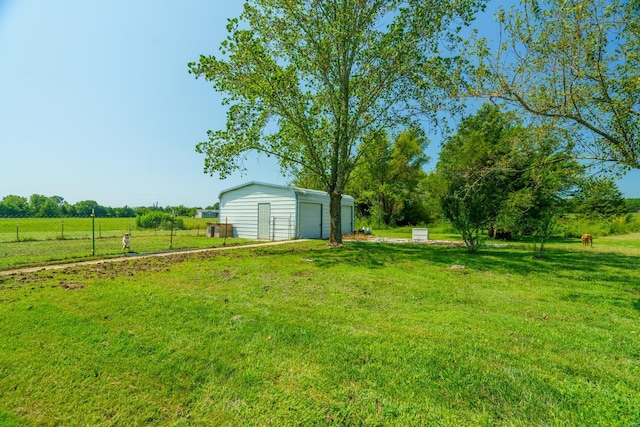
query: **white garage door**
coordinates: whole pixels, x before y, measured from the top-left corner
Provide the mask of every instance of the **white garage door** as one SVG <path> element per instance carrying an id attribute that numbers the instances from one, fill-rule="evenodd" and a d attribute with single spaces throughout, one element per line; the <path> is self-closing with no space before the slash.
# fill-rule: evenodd
<path id="1" fill-rule="evenodd" d="M 300 238 L 322 238 L 322 205 L 314 203 L 305 203 L 301 202 L 299 206 L 299 222 Z"/>

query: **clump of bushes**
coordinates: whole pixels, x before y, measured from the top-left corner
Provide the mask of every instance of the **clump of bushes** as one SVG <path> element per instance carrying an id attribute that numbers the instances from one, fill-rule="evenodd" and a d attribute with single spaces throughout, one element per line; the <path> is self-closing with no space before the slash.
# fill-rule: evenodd
<path id="1" fill-rule="evenodd" d="M 150 229 L 185 229 L 184 221 L 181 219 L 175 218 L 169 213 L 158 211 L 150 211 L 142 215 L 137 216 L 136 221 L 137 228 Z"/>

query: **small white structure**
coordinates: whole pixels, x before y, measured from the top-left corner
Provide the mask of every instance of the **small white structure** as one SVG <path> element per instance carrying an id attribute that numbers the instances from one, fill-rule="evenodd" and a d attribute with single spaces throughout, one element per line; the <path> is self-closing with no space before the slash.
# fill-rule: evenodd
<path id="1" fill-rule="evenodd" d="M 194 218 L 218 218 L 219 216 L 219 210 L 215 209 L 197 209 Z"/>
<path id="2" fill-rule="evenodd" d="M 412 240 L 417 241 L 427 241 L 429 240 L 429 236 L 428 229 L 426 228 L 413 228 L 412 231 Z"/>
<path id="3" fill-rule="evenodd" d="M 224 190 L 219 194 L 220 206 L 220 222 L 233 225 L 233 237 L 272 240 L 283 240 L 301 238 L 328 238 L 330 234 L 329 196 L 326 192 L 264 183 L 254 181 Z M 342 234 L 351 233 L 354 228 L 354 200 L 351 196 L 343 195 L 341 204 L 342 212 Z"/>

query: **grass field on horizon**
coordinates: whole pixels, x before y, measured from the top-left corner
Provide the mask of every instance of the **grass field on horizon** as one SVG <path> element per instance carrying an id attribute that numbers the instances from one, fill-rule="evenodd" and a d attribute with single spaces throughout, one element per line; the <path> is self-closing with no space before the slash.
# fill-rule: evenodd
<path id="1" fill-rule="evenodd" d="M 97 238 L 120 236 L 126 232 L 139 232 L 143 234 L 155 233 L 160 230 L 153 230 L 137 229 L 136 224 L 136 218 L 100 218 L 70 217 L 68 218 L 0 218 L 0 242 L 8 242 L 77 239 L 91 238 L 92 234 Z M 183 222 L 186 228 L 194 235 L 206 235 L 206 225 L 210 222 L 217 222 L 217 220 L 206 218 L 199 218 L 179 217 Z"/>
<path id="2" fill-rule="evenodd" d="M 487 248 L 472 256 L 464 248 L 351 242 L 333 250 L 320 241 L 195 255 L 179 254 L 160 259 L 133 259 L 119 263 L 0 277 L 0 393 L 0 425 L 34 425 L 445 425 L 633 425 L 640 422 L 640 301 L 639 240 L 637 236 L 601 238 L 593 249 L 567 242 L 550 245 L 543 258 L 534 258 L 528 247 Z"/>

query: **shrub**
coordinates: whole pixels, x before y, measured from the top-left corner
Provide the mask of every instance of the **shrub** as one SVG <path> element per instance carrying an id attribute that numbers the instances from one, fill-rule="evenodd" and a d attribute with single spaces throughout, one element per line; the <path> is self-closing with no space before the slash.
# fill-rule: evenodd
<path id="1" fill-rule="evenodd" d="M 159 211 L 150 211 L 142 215 L 137 216 L 136 221 L 137 228 L 154 229 L 160 228 L 167 229 L 171 229 L 173 225 L 173 229 L 184 229 L 185 227 L 182 219 L 174 219 L 170 213 Z M 173 218 L 173 224 L 171 223 Z"/>

